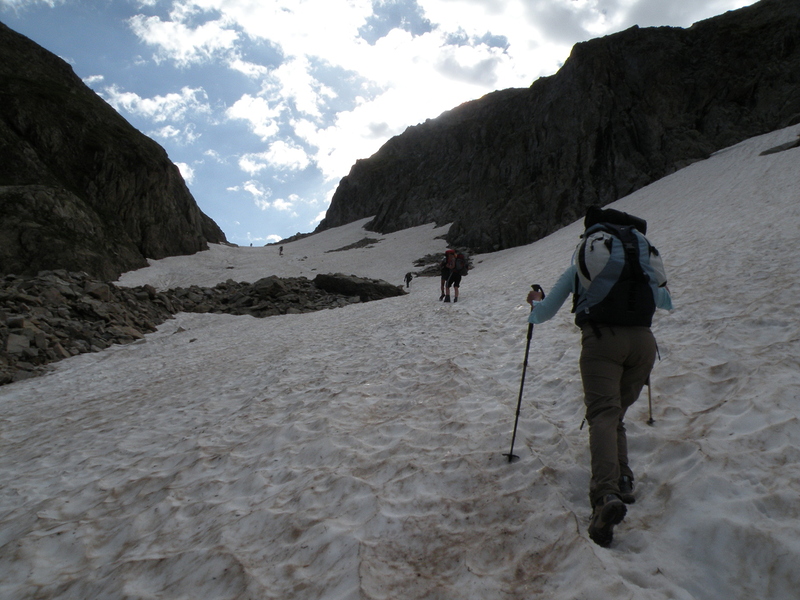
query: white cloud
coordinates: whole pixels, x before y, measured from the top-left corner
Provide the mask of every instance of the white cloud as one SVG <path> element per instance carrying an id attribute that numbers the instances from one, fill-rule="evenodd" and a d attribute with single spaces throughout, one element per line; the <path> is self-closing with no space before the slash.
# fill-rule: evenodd
<path id="1" fill-rule="evenodd" d="M 142 17 L 136 22 L 152 34 L 146 39 L 163 46 L 162 53 L 173 57 L 180 64 L 187 61 L 194 49 L 206 47 L 187 35 L 184 14 L 218 11 L 221 17 L 212 23 L 229 28 L 238 27 L 252 39 L 269 41 L 287 57 L 283 64 L 270 70 L 238 57 L 240 49 L 234 49 L 236 58 L 228 61 L 228 67 L 252 77 L 263 77 L 260 95 L 244 94 L 227 112 L 228 118 L 245 120 L 253 133 L 266 142 L 279 134 L 282 120 L 295 113 L 294 130 L 299 139 L 315 148 L 314 159 L 327 178 L 341 177 L 357 159 L 371 155 L 391 136 L 401 133 L 408 125 L 415 124 L 495 88 L 529 85 L 539 74 L 528 59 L 523 73 L 509 52 L 476 40 L 490 32 L 490 23 L 509 27 L 503 16 L 516 14 L 520 23 L 512 26 L 524 31 L 526 46 L 532 30 L 522 20 L 523 6 L 519 1 L 475 2 L 419 2 L 433 16 L 442 20 L 434 30 L 419 36 L 396 28 L 372 45 L 359 38 L 358 31 L 372 14 L 372 0 L 280 0 L 269 2 L 250 0 L 186 0 L 176 3 L 169 23 Z M 301 161 L 294 167 L 287 157 L 249 155 L 240 160 L 240 167 L 252 175 L 266 168 L 265 159 L 282 168 L 306 168 L 298 148 L 291 155 Z M 352 98 L 353 80 L 372 82 L 359 101 L 343 100 L 332 114 L 332 101 L 341 97 L 340 90 Z M 356 77 L 323 83 L 325 64 L 345 69 Z M 558 65 L 555 59 L 547 70 L 551 73 Z M 560 49 L 561 60 L 568 49 Z"/>
<path id="2" fill-rule="evenodd" d="M 283 212 L 287 212 L 292 211 L 292 217 L 298 215 L 292 210 L 295 204 L 301 200 L 299 196 L 295 194 L 289 194 L 287 198 L 278 198 L 273 201 L 269 201 L 273 193 L 257 180 L 249 180 L 241 186 L 228 187 L 228 190 L 236 192 L 241 191 L 247 192 L 252 196 L 254 204 L 261 210 L 264 211 L 271 208 Z"/>
<path id="3" fill-rule="evenodd" d="M 298 196 L 292 193 L 287 200 L 281 199 L 276 199 L 272 204 L 273 208 L 282 211 L 288 211 L 292 209 L 294 204 L 298 200 Z"/>
<path id="4" fill-rule="evenodd" d="M 181 145 L 187 145 L 195 142 L 201 136 L 196 133 L 196 129 L 194 125 L 190 123 L 179 129 L 171 125 L 167 125 L 159 129 L 150 131 L 149 136 L 164 139 L 170 139 Z"/>
<path id="5" fill-rule="evenodd" d="M 183 178 L 187 184 L 192 183 L 194 178 L 195 173 L 193 168 L 189 165 L 183 162 L 176 162 L 175 164 L 178 168 Z"/>
<path id="6" fill-rule="evenodd" d="M 239 167 L 244 171 L 252 175 L 256 174 L 263 170 L 268 168 L 281 170 L 298 171 L 306 168 L 310 165 L 310 160 L 304 149 L 290 142 L 280 140 L 272 143 L 267 151 L 260 153 L 249 153 L 241 156 L 239 160 Z"/>
<path id="7" fill-rule="evenodd" d="M 256 79 L 265 76 L 269 71 L 267 67 L 250 62 L 245 61 L 239 58 L 236 58 L 229 60 L 228 64 L 231 69 L 242 73 L 248 77 Z"/>
<path id="8" fill-rule="evenodd" d="M 134 92 L 124 92 L 114 85 L 105 89 L 103 93 L 106 100 L 117 110 L 124 109 L 130 113 L 147 118 L 155 122 L 163 122 L 168 120 L 179 121 L 184 119 L 190 114 L 209 114 L 211 110 L 205 91 L 201 88 L 183 87 L 180 93 L 172 93 L 162 96 L 156 96 L 152 98 L 143 98 Z"/>
<path id="9" fill-rule="evenodd" d="M 106 78 L 102 75 L 94 75 L 86 77 L 82 80 L 87 86 L 91 87 L 98 84 L 102 83 Z"/>
<path id="10" fill-rule="evenodd" d="M 458 82 L 452 82 L 449 90 L 434 98 L 406 88 L 392 88 L 370 101 L 363 101 L 351 110 L 338 113 L 333 123 L 326 127 L 319 127 L 309 120 L 298 120 L 294 125 L 296 135 L 317 149 L 313 159 L 327 179 L 336 179 L 346 174 L 357 159 L 372 156 L 389 137 L 400 134 L 411 124 L 415 124 L 436 116 L 460 103 L 456 89 L 463 89 Z"/>
<path id="11" fill-rule="evenodd" d="M 304 149 L 290 142 L 280 141 L 276 141 L 270 145 L 269 149 L 264 155 L 265 159 L 269 161 L 272 166 L 290 170 L 302 170 L 309 166 L 310 160 Z"/>
<path id="12" fill-rule="evenodd" d="M 242 185 L 242 189 L 247 192 L 251 194 L 255 198 L 264 199 L 269 197 L 272 193 L 267 189 L 265 189 L 261 183 L 255 180 L 249 180 Z"/>
<path id="13" fill-rule="evenodd" d="M 326 209 L 322 211 L 310 222 L 309 223 L 310 226 L 315 227 L 325 218 L 327 210 L 327 207 Z"/>
<path id="14" fill-rule="evenodd" d="M 209 21 L 192 29 L 180 20 L 190 13 L 184 6 L 178 5 L 171 15 L 175 20 L 164 21 L 155 16 L 136 15 L 128 21 L 132 30 L 143 42 L 157 47 L 156 60 L 172 59 L 181 66 L 204 61 L 223 51 L 232 50 L 238 37 L 238 32 L 227 28 L 222 21 Z"/>
<path id="15" fill-rule="evenodd" d="M 171 125 L 167 125 L 157 130 L 153 130 L 150 134 L 151 136 L 165 138 L 177 138 L 180 134 L 180 130 Z"/>
<path id="16" fill-rule="evenodd" d="M 279 46 L 286 57 L 316 56 L 327 58 L 333 64 L 340 64 L 335 57 L 343 44 L 351 45 L 358 36 L 358 29 L 372 13 L 372 0 L 236 0 L 184 0 L 184 5 L 190 5 L 206 11 L 219 11 L 229 22 L 234 23 L 252 38 L 269 40 Z"/>
<path id="17" fill-rule="evenodd" d="M 265 84 L 265 92 L 286 100 L 292 100 L 297 112 L 316 117 L 321 117 L 320 107 L 326 100 L 338 96 L 334 90 L 318 81 L 313 75 L 309 60 L 304 57 L 289 60 L 273 71 L 269 79 Z"/>
<path id="18" fill-rule="evenodd" d="M 241 187 L 237 186 L 228 188 L 229 191 L 243 191 L 250 194 L 256 207 L 263 211 L 268 209 L 271 205 L 269 199 L 271 195 L 271 191 L 267 189 L 259 182 L 254 180 L 251 180 L 244 183 Z"/>
<path id="19" fill-rule="evenodd" d="M 252 131 L 265 141 L 277 134 L 279 130 L 279 118 L 284 108 L 281 103 L 271 107 L 266 99 L 245 94 L 231 106 L 227 109 L 226 114 L 229 119 L 238 119 L 247 121 Z"/>
<path id="20" fill-rule="evenodd" d="M 250 175 L 255 175 L 267 167 L 269 165 L 263 160 L 258 160 L 262 156 L 258 154 L 247 154 L 240 157 L 238 164 L 240 169 Z"/>
<path id="21" fill-rule="evenodd" d="M 0 0 L 0 5 L 5 5 L 12 9 L 18 10 L 41 4 L 47 5 L 52 8 L 64 2 L 66 0 Z"/>
<path id="22" fill-rule="evenodd" d="M 449 43 L 444 31 L 435 31 L 418 36 L 396 29 L 372 46 L 359 48 L 350 65 L 366 79 L 373 82 L 378 92 L 363 96 L 355 106 L 337 113 L 331 121 L 320 125 L 309 119 L 299 119 L 294 124 L 296 135 L 317 149 L 314 159 L 327 178 L 337 178 L 347 173 L 356 159 L 370 156 L 390 137 L 401 133 L 409 126 L 437 116 L 469 99 L 477 98 L 494 89 L 531 85 L 534 77 L 519 72 L 503 49 L 480 43 L 459 46 Z"/>
<path id="23" fill-rule="evenodd" d="M 227 162 L 216 150 L 212 149 L 208 149 L 203 152 L 203 155 L 208 157 L 212 159 L 217 163 L 222 164 L 226 164 Z"/>

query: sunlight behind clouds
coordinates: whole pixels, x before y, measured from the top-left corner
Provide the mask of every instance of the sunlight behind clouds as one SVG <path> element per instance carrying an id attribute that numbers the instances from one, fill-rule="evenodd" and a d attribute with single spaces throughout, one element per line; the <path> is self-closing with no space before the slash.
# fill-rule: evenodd
<path id="1" fill-rule="evenodd" d="M 512 56 L 503 48 L 489 45 L 477 37 L 492 33 L 486 27 L 484 7 L 478 6 L 463 12 L 476 21 L 466 29 L 447 11 L 440 13 L 448 19 L 418 36 L 402 28 L 392 28 L 370 45 L 358 33 L 373 13 L 371 0 L 317 0 L 257 2 L 250 0 L 187 0 L 174 3 L 170 22 L 141 15 L 130 21 L 136 33 L 150 44 L 161 46 L 157 56 L 169 56 L 179 65 L 206 59 L 222 49 L 234 51 L 235 57 L 228 60 L 229 68 L 262 80 L 262 91 L 256 96 L 246 93 L 227 109 L 227 118 L 245 120 L 253 133 L 269 144 L 290 114 L 297 116 L 289 122 L 298 140 L 314 147 L 313 160 L 325 177 L 332 180 L 346 172 L 357 159 L 373 154 L 388 138 L 417 123 L 494 89 L 530 84 L 532 78 L 512 66 Z M 245 58 L 236 29 L 241 30 L 248 39 L 267 41 L 281 50 L 285 61 L 273 70 Z M 346 88 L 349 97 L 353 82 L 347 78 L 324 82 L 326 68 L 344 68 L 358 79 L 371 83 L 371 90 L 347 101 L 341 98 Z M 395 5 L 421 13 L 426 4 L 412 1 L 382 2 L 380 6 Z M 250 174 L 261 170 L 251 155 L 238 163 Z M 191 28 L 188 22 L 200 14 L 220 17 Z M 512 3 L 496 3 L 494 10 L 507 9 Z"/>
<path id="2" fill-rule="evenodd" d="M 268 80 L 264 82 L 264 90 L 270 95 L 292 102 L 297 112 L 314 117 L 322 117 L 320 108 L 326 100 L 337 96 L 336 92 L 315 78 L 308 58 L 304 56 L 289 60 L 272 72 Z"/>
<path id="3" fill-rule="evenodd" d="M 373 6 L 372 0 L 179 0 L 173 3 L 168 22 L 154 16 L 139 15 L 130 21 L 132 29 L 144 41 L 155 47 L 158 60 L 172 59 L 178 67 L 227 54 L 225 63 L 230 70 L 260 81 L 261 91 L 244 93 L 226 108 L 227 119 L 243 121 L 266 147 L 262 152 L 241 152 L 237 166 L 250 177 L 263 177 L 274 171 L 302 171 L 313 165 L 331 186 L 359 159 L 373 155 L 385 141 L 409 127 L 493 90 L 530 85 L 536 77 L 556 71 L 569 47 L 550 41 L 535 27 L 530 15 L 530 6 L 552 11 L 548 3 L 535 2 L 531 5 L 519 0 L 476 1 L 458 0 L 384 0 Z M 261 64 L 248 53 L 250 43 L 269 43 L 283 58 L 275 65 Z M 590 9 L 588 0 L 573 3 L 553 0 L 567 17 Z M 293 139 L 275 139 L 288 133 Z"/>
<path id="4" fill-rule="evenodd" d="M 358 38 L 358 29 L 372 13 L 372 0 L 187 0 L 174 3 L 197 7 L 205 11 L 218 12 L 252 38 L 270 40 L 280 46 L 285 57 L 314 56 L 324 57 L 334 64 L 340 64 L 336 57 L 342 46 L 350 44 Z"/>

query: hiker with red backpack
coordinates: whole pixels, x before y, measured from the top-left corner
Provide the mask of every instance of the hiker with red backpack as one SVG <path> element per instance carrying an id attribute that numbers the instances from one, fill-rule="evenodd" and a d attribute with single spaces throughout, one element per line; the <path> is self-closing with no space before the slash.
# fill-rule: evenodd
<path id="1" fill-rule="evenodd" d="M 672 303 L 660 255 L 644 236 L 648 225 L 644 220 L 616 210 L 590 207 L 584 221 L 585 231 L 570 266 L 561 276 L 546 298 L 541 290 L 528 292 L 527 300 L 532 306 L 528 322 L 537 324 L 551 319 L 571 293 L 576 324 L 582 329 L 582 346 L 580 367 L 585 399 L 591 459 L 590 503 L 593 511 L 588 531 L 590 538 L 600 546 L 609 547 L 613 538 L 613 528 L 623 520 L 627 511 L 626 505 L 635 502 L 633 491 L 634 475 L 628 463 L 627 440 L 624 419 L 626 411 L 637 399 L 643 387 L 648 381 L 657 353 L 656 342 L 650 328 L 655 308 L 672 309 Z"/>
<path id="2" fill-rule="evenodd" d="M 451 302 L 450 287 L 454 287 L 454 293 L 453 302 L 458 302 L 460 284 L 462 277 L 468 273 L 468 260 L 465 254 L 448 248 L 441 264 L 442 267 L 441 294 L 439 299 L 445 302 Z"/>

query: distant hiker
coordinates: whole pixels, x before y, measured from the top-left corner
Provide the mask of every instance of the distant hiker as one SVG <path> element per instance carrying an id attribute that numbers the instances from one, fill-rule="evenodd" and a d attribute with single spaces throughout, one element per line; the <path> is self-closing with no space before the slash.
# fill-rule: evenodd
<path id="1" fill-rule="evenodd" d="M 454 287 L 454 295 L 453 302 L 458 302 L 460 284 L 462 277 L 468 274 L 468 259 L 463 253 L 457 252 L 455 255 L 453 266 L 450 270 L 450 274 L 445 285 L 445 302 L 450 302 L 450 287 Z"/>
<path id="2" fill-rule="evenodd" d="M 279 256 L 282 256 L 283 254 L 283 246 L 279 246 Z"/>
<path id="3" fill-rule="evenodd" d="M 628 463 L 627 442 L 624 418 L 626 411 L 637 399 L 648 380 L 657 354 L 656 343 L 650 328 L 655 308 L 672 309 L 672 302 L 659 253 L 644 236 L 647 226 L 644 220 L 616 210 L 590 207 L 584 221 L 585 231 L 570 266 L 561 276 L 545 299 L 541 291 L 529 291 L 527 301 L 533 306 L 528 321 L 537 324 L 552 319 L 571 292 L 576 324 L 582 329 L 581 375 L 585 398 L 591 460 L 590 502 L 593 512 L 588 531 L 590 538 L 599 545 L 606 547 L 613 541 L 613 527 L 624 519 L 628 505 L 636 501 L 633 492 L 633 473 Z"/>
<path id="4" fill-rule="evenodd" d="M 410 283 L 412 280 L 413 276 L 411 272 L 408 272 L 405 276 L 404 281 L 405 279 L 406 288 L 408 288 L 410 287 Z"/>
<path id="5" fill-rule="evenodd" d="M 446 291 L 446 287 L 452 271 L 455 266 L 455 260 L 456 254 L 455 250 L 447 249 L 444 257 L 440 264 L 441 271 L 440 292 L 439 301 L 443 300 L 450 303 L 449 290 Z"/>

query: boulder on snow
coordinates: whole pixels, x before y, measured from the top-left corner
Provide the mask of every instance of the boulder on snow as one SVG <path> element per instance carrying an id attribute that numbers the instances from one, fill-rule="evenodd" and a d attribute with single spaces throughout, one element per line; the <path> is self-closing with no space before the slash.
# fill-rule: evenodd
<path id="1" fill-rule="evenodd" d="M 256 281 L 253 285 L 253 292 L 260 298 L 265 299 L 276 298 L 284 295 L 288 293 L 288 289 L 281 279 L 276 276 L 270 276 Z"/>
<path id="2" fill-rule="evenodd" d="M 358 277 L 354 275 L 346 275 L 338 273 L 335 274 L 318 274 L 313 281 L 315 286 L 330 293 L 340 294 L 348 296 L 357 296 L 363 301 L 367 301 L 406 295 L 401 287 L 389 283 L 385 281 Z"/>

